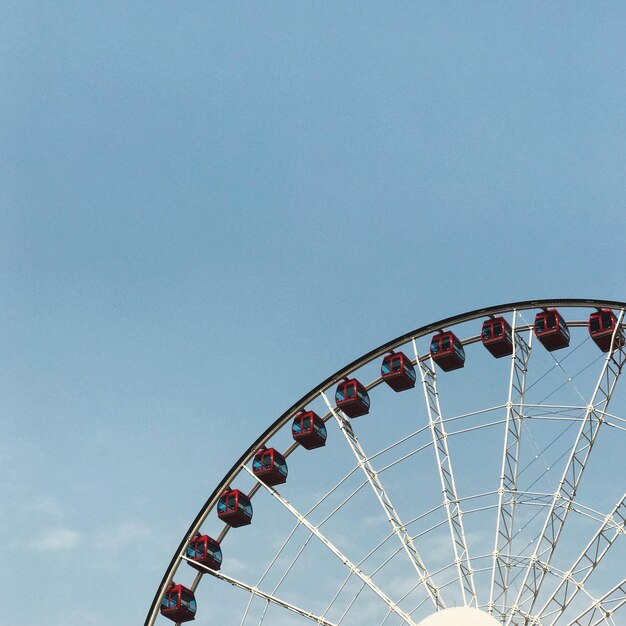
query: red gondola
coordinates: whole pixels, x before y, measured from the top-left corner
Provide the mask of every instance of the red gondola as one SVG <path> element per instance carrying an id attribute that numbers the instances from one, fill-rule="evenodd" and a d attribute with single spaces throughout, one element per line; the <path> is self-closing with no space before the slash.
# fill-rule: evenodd
<path id="1" fill-rule="evenodd" d="M 449 331 L 442 331 L 432 337 L 430 347 L 430 354 L 432 358 L 439 367 L 446 372 L 464 367 L 465 355 L 463 345 L 453 332 Z"/>
<path id="2" fill-rule="evenodd" d="M 370 401 L 366 388 L 354 378 L 340 382 L 337 388 L 335 396 L 337 407 L 347 415 L 352 418 L 358 417 L 369 413 Z"/>
<path id="3" fill-rule="evenodd" d="M 611 348 L 611 343 L 614 331 L 617 324 L 617 318 L 611 309 L 601 309 L 591 314 L 589 319 L 588 326 L 589 332 L 592 339 L 603 352 L 608 352 Z M 624 344 L 624 334 L 620 328 L 615 334 L 615 347 L 622 347 Z"/>
<path id="4" fill-rule="evenodd" d="M 415 387 L 416 377 L 415 370 L 408 356 L 401 352 L 395 352 L 385 356 L 381 368 L 381 374 L 382 378 L 394 391 L 398 392 Z"/>
<path id="5" fill-rule="evenodd" d="M 253 516 L 253 510 L 250 500 L 246 494 L 236 489 L 232 490 L 227 487 L 219 498 L 217 507 L 218 517 L 223 521 L 233 527 L 238 527 L 250 524 Z"/>
<path id="6" fill-rule="evenodd" d="M 534 329 L 535 335 L 548 351 L 552 351 L 569 346 L 570 340 L 570 333 L 566 323 L 559 313 L 556 309 L 545 309 L 536 315 Z"/>
<path id="7" fill-rule="evenodd" d="M 323 420 L 312 410 L 307 412 L 302 412 L 296 415 L 292 424 L 292 437 L 306 449 L 309 450 L 324 446 L 327 438 L 327 431 Z"/>
<path id="8" fill-rule="evenodd" d="M 513 350 L 512 329 L 504 317 L 495 317 L 487 320 L 483 323 L 481 334 L 481 339 L 483 344 L 494 357 L 499 358 L 512 354 Z"/>
<path id="9" fill-rule="evenodd" d="M 253 462 L 253 473 L 264 483 L 269 486 L 280 484 L 286 482 L 288 471 L 286 460 L 276 449 L 263 447 L 256 452 Z"/>
<path id="10" fill-rule="evenodd" d="M 202 568 L 196 567 L 196 563 L 207 567 L 214 570 L 219 570 L 222 562 L 222 554 L 220 546 L 218 542 L 207 535 L 201 535 L 198 533 L 189 543 L 187 547 L 186 554 L 188 558 L 192 559 L 189 564 L 202 572 Z"/>
<path id="11" fill-rule="evenodd" d="M 192 591 L 181 585 L 172 583 L 166 592 L 161 602 L 160 612 L 164 616 L 177 623 L 187 622 L 195 619 L 195 615 L 197 608 L 195 597 Z"/>

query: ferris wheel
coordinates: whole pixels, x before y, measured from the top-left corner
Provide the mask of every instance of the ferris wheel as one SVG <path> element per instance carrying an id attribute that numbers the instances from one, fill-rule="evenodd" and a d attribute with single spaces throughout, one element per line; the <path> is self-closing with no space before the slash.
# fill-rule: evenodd
<path id="1" fill-rule="evenodd" d="M 626 624 L 626 417 L 626 395 L 618 382 L 626 360 L 624 302 L 564 299 L 520 302 L 477 310 L 431 323 L 377 347 L 317 385 L 252 441 L 244 454 L 223 477 L 186 532 L 163 577 L 144 624 L 179 624 L 196 618 L 198 624 L 285 626 L 289 625 L 362 626 L 586 626 Z"/>

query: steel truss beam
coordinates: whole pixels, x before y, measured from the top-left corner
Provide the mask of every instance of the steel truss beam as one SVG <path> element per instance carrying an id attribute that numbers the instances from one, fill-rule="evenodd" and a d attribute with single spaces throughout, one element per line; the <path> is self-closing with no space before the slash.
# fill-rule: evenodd
<path id="1" fill-rule="evenodd" d="M 626 515 L 626 493 L 605 519 L 585 548 L 565 575 L 565 577 L 543 606 L 532 619 L 532 625 L 554 626 L 558 620 L 577 594 L 584 586 L 584 584 L 619 536 L 625 533 Z"/>
<path id="2" fill-rule="evenodd" d="M 323 626 L 336 626 L 336 624 L 284 600 L 276 596 L 267 593 L 254 586 L 252 586 L 229 576 L 220 571 L 216 571 L 196 562 L 193 562 L 194 567 L 201 567 L 204 573 L 209 574 L 236 587 L 240 588 L 247 591 L 251 594 L 255 595 L 295 613 Z M 192 562 L 188 557 L 182 557 L 185 561 Z"/>
<path id="3" fill-rule="evenodd" d="M 430 428 L 433 440 L 437 463 L 451 536 L 457 570 L 463 601 L 466 606 L 478 606 L 478 602 L 468 549 L 463 525 L 461 508 L 457 493 L 452 464 L 447 443 L 447 436 L 441 412 L 437 387 L 437 379 L 432 358 L 428 358 L 428 363 L 424 360 L 420 360 L 415 339 L 413 345 L 416 361 L 420 370 L 424 392 Z"/>
<path id="4" fill-rule="evenodd" d="M 400 541 L 403 549 L 409 558 L 419 578 L 419 583 L 424 585 L 428 594 L 438 611 L 446 607 L 441 595 L 441 591 L 434 583 L 406 528 L 395 509 L 379 477 L 360 444 L 348 420 L 338 411 L 333 407 L 325 393 L 321 391 L 321 396 L 337 422 L 367 479 L 375 495 L 383 509 L 392 527 L 393 531 Z"/>
<path id="5" fill-rule="evenodd" d="M 500 609 L 502 613 L 506 612 L 511 566 L 511 549 L 514 532 L 515 509 L 518 501 L 517 482 L 524 401 L 528 363 L 531 352 L 532 333 L 529 332 L 528 342 L 516 331 L 517 311 L 514 310 L 512 324 L 513 348 L 506 415 L 506 420 L 498 500 L 498 507 L 488 612 L 492 613 L 498 600 L 502 598 Z"/>
<path id="6" fill-rule="evenodd" d="M 558 488 L 552 499 L 552 503 L 542 530 L 536 541 L 536 545 L 519 591 L 505 626 L 510 625 L 516 613 L 523 615 L 531 615 L 547 570 L 539 566 L 539 561 L 549 565 L 577 491 L 590 455 L 606 413 L 614 390 L 626 359 L 626 353 L 623 346 L 613 347 L 605 358 L 602 370 L 588 406 Z M 623 309 L 619 314 L 613 337 L 613 342 L 624 315 Z M 529 618 L 525 618 L 525 624 L 529 624 Z M 559 502 L 563 502 L 566 506 L 559 506 Z"/>
<path id="7" fill-rule="evenodd" d="M 599 599 L 593 602 L 592 605 L 580 614 L 566 626 L 597 626 L 603 623 L 612 623 L 608 621 L 620 608 L 626 604 L 626 577 L 624 579 Z"/>
<path id="8" fill-rule="evenodd" d="M 383 600 L 390 610 L 396 613 L 403 621 L 411 626 L 416 626 L 409 615 L 400 609 L 373 581 L 370 576 L 367 575 L 345 555 L 315 526 L 307 519 L 298 512 L 292 504 L 273 488 L 260 481 L 248 467 L 244 464 L 243 468 L 263 487 L 291 513 L 296 519 L 322 542 L 337 558 L 343 562 L 346 567 L 377 595 Z"/>

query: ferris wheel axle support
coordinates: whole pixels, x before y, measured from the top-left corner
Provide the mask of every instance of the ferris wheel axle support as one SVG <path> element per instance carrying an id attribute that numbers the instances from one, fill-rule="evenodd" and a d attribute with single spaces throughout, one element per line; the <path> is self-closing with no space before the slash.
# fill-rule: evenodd
<path id="1" fill-rule="evenodd" d="M 518 331 L 516 331 L 517 311 L 513 311 L 512 338 L 513 348 L 508 397 L 506 408 L 506 422 L 503 449 L 494 550 L 488 612 L 492 613 L 499 598 L 503 599 L 501 610 L 505 614 L 510 572 L 511 548 L 514 532 L 515 509 L 518 501 L 517 484 L 524 399 L 526 384 L 526 376 L 531 350 L 532 332 L 527 343 Z"/>
<path id="2" fill-rule="evenodd" d="M 315 526 L 307 519 L 299 513 L 296 508 L 278 492 L 276 490 L 262 482 L 246 465 L 241 466 L 263 487 L 277 500 L 304 526 L 312 533 L 356 576 L 363 582 L 377 595 L 381 598 L 390 609 L 400 616 L 403 621 L 412 626 L 416 626 L 408 614 L 403 611 L 374 583 L 372 579 L 368 576 L 345 555 Z"/>
<path id="3" fill-rule="evenodd" d="M 623 346 L 615 346 L 616 334 L 621 325 L 624 314 L 622 309 L 614 330 L 612 340 L 613 349 L 608 352 L 592 396 L 587 406 L 583 420 L 561 479 L 558 490 L 553 496 L 552 503 L 526 572 L 521 586 L 505 625 L 510 625 L 516 613 L 530 615 L 537 598 L 547 571 L 536 564 L 539 559 L 548 564 L 550 563 L 589 458 L 610 402 L 612 395 L 626 359 L 626 353 Z M 558 506 L 559 501 L 564 501 L 566 506 Z M 525 618 L 525 623 L 529 624 L 529 619 Z"/>
<path id="4" fill-rule="evenodd" d="M 432 358 L 429 359 L 429 365 L 418 357 L 416 341 L 412 340 L 416 361 L 420 370 L 429 422 L 433 440 L 446 511 L 453 545 L 455 560 L 463 601 L 466 606 L 478 607 L 478 602 L 471 563 L 464 530 L 459 499 L 457 494 L 452 463 L 449 452 L 444 422 L 441 412 L 437 387 L 437 379 Z"/>
<path id="5" fill-rule="evenodd" d="M 321 392 L 323 399 L 337 422 L 375 494 L 392 526 L 394 532 L 399 539 L 405 552 L 410 560 L 419 577 L 419 583 L 424 585 L 430 598 L 438 610 L 445 608 L 445 604 L 441 595 L 440 589 L 435 585 L 406 528 L 402 522 L 380 480 L 378 474 L 374 469 L 359 442 L 349 422 L 332 406 L 325 393 Z"/>
<path id="6" fill-rule="evenodd" d="M 540 624 L 547 626 L 554 626 L 558 620 L 577 594 L 583 587 L 585 582 L 615 542 L 618 536 L 625 534 L 626 516 L 626 493 L 608 515 L 580 555 L 568 571 L 564 579 L 532 620 L 533 626 Z"/>

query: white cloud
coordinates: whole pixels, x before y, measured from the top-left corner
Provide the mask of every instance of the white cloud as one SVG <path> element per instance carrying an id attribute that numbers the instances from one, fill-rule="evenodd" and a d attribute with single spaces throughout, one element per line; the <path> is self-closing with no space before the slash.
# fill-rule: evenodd
<path id="1" fill-rule="evenodd" d="M 107 532 L 101 533 L 96 539 L 95 544 L 97 548 L 114 551 L 118 550 L 137 539 L 148 537 L 152 535 L 152 530 L 144 524 L 133 522 L 124 522 L 117 527 Z"/>
<path id="2" fill-rule="evenodd" d="M 64 528 L 57 528 L 45 531 L 42 535 L 40 539 L 33 547 L 37 549 L 41 549 L 51 551 L 61 551 L 73 549 L 80 541 L 81 537 L 78 532 Z"/>

